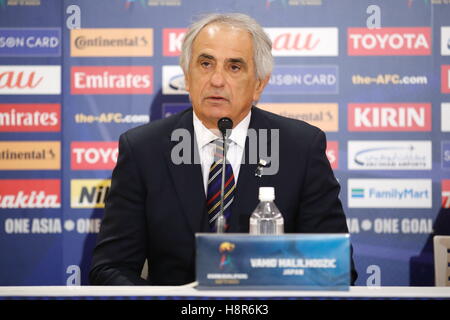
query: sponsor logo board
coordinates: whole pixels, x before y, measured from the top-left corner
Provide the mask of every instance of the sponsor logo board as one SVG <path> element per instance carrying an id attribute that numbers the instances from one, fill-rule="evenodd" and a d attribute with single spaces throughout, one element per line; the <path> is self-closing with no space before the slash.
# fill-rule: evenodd
<path id="1" fill-rule="evenodd" d="M 391 27 L 389 28 L 376 28 L 372 29 L 366 28 L 348 28 L 348 36 L 347 40 L 348 48 L 348 55 L 352 56 L 365 55 L 431 55 L 432 49 L 432 33 L 430 27 Z"/>
<path id="2" fill-rule="evenodd" d="M 432 183 L 431 179 L 348 179 L 348 208 L 408 208 L 412 209 L 417 208 L 432 208 Z"/>
<path id="3" fill-rule="evenodd" d="M 442 149 L 441 151 L 442 159 L 442 169 L 446 170 L 450 170 L 450 141 L 442 141 L 441 145 Z"/>
<path id="4" fill-rule="evenodd" d="M 71 143 L 71 170 L 110 170 L 114 168 L 116 164 L 118 155 L 118 142 L 105 142 L 101 141 L 79 142 L 75 141 Z"/>
<path id="5" fill-rule="evenodd" d="M 0 141 L 0 170 L 59 170 L 61 166 L 60 162 L 60 141 Z"/>
<path id="6" fill-rule="evenodd" d="M 448 26 L 441 26 L 441 55 L 444 56 L 449 56 L 450 54 L 450 27 Z"/>
<path id="7" fill-rule="evenodd" d="M 450 132 L 450 103 L 441 103 L 441 131 L 444 132 Z"/>
<path id="8" fill-rule="evenodd" d="M 272 41 L 272 52 L 274 56 L 339 56 L 338 35 L 338 28 L 334 27 L 324 27 L 322 28 L 264 28 L 265 32 L 268 34 Z"/>
<path id="9" fill-rule="evenodd" d="M 431 170 L 432 166 L 432 145 L 431 141 L 348 141 L 348 169 L 353 170 Z"/>
<path id="10" fill-rule="evenodd" d="M 447 94 L 450 93 L 450 65 L 442 65 L 441 68 L 441 93 Z"/>
<path id="11" fill-rule="evenodd" d="M 348 106 L 348 127 L 349 131 L 431 131 L 431 103 L 350 103 Z"/>
<path id="12" fill-rule="evenodd" d="M 338 66 L 334 65 L 327 66 L 325 65 L 283 65 L 279 66 L 275 66 L 267 86 L 264 91 L 264 94 L 337 94 L 339 90 L 338 75 Z"/>
<path id="13" fill-rule="evenodd" d="M 61 127 L 61 109 L 59 104 L 46 104 L 37 103 L 33 104 L 0 104 L 0 132 L 59 132 Z"/>
<path id="14" fill-rule="evenodd" d="M 258 107 L 264 110 L 278 114 L 286 117 L 305 121 L 327 132 L 334 132 L 338 131 L 338 103 L 270 103 L 270 105 L 266 105 L 258 104 Z"/>
<path id="15" fill-rule="evenodd" d="M 169 94 L 174 95 L 184 95 L 188 94 L 185 87 L 185 78 L 182 70 L 180 66 L 166 66 L 168 65 L 162 67 L 162 93 L 169 95 Z"/>
<path id="16" fill-rule="evenodd" d="M 60 180 L 56 179 L 2 179 L 0 182 L 0 208 L 5 209 L 9 209 L 28 208 L 32 209 L 51 208 L 60 208 L 61 204 L 60 187 Z"/>
<path id="17" fill-rule="evenodd" d="M 23 56 L 61 56 L 61 28 L 0 28 L 0 56 L 8 56 L 12 57 Z"/>
<path id="18" fill-rule="evenodd" d="M 339 168 L 339 142 L 337 141 L 327 141 L 326 154 L 327 157 L 330 163 L 332 169 L 334 169 L 334 170 Z"/>
<path id="19" fill-rule="evenodd" d="M 85 28 L 81 29 L 74 29 L 70 30 L 71 56 L 76 57 L 146 57 L 153 56 L 153 29 L 135 28 L 126 28 L 122 29 L 114 28 L 106 28 L 98 29 Z"/>
<path id="20" fill-rule="evenodd" d="M 111 183 L 111 179 L 71 179 L 71 208 L 104 208 L 105 200 L 110 188 Z"/>
<path id="21" fill-rule="evenodd" d="M 163 56 L 179 56 L 181 52 L 181 48 L 183 40 L 187 30 L 186 28 L 175 28 L 169 29 L 165 28 L 163 31 Z"/>
<path id="22" fill-rule="evenodd" d="M 71 70 L 71 94 L 153 94 L 153 67 L 149 66 L 74 66 Z"/>
<path id="23" fill-rule="evenodd" d="M 39 95 L 43 94 L 48 95 L 59 95 L 61 92 L 61 66 L 57 65 L 29 65 L 25 66 L 17 65 L 2 65 L 0 68 L 0 95 Z"/>
<path id="24" fill-rule="evenodd" d="M 441 203 L 441 207 L 446 209 L 450 209 L 450 180 L 448 179 L 446 179 L 441 181 L 441 196 L 442 200 Z"/>

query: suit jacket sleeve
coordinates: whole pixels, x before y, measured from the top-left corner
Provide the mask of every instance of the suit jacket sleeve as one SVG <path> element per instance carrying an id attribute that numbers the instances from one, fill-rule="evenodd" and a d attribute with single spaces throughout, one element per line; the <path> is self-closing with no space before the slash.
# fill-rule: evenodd
<path id="1" fill-rule="evenodd" d="M 147 285 L 146 281 L 140 277 L 146 254 L 147 235 L 144 209 L 146 192 L 140 176 L 130 143 L 125 132 L 119 139 L 119 154 L 116 167 L 113 171 L 112 180 L 105 207 L 104 215 L 93 256 L 91 271 L 89 277 L 91 284 L 98 285 Z"/>

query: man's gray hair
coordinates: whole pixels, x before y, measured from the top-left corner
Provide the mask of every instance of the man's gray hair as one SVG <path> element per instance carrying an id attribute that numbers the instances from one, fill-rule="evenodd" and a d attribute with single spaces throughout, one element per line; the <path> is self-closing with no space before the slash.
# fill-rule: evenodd
<path id="1" fill-rule="evenodd" d="M 239 13 L 226 13 L 222 14 L 216 13 L 214 14 L 209 14 L 192 24 L 189 28 L 183 40 L 180 61 L 180 65 L 186 75 L 188 73 L 192 50 L 193 43 L 199 32 L 207 25 L 215 23 L 227 24 L 240 29 L 248 31 L 252 37 L 253 41 L 253 56 L 256 72 L 257 79 L 262 80 L 271 74 L 273 66 L 273 57 L 271 52 L 272 46 L 272 42 L 261 26 L 252 18 L 247 15 Z"/>

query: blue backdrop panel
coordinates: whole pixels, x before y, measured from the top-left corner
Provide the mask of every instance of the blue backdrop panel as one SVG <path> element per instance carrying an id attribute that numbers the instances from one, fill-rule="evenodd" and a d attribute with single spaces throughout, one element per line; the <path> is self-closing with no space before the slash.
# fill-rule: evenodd
<path id="1" fill-rule="evenodd" d="M 450 156 L 450 88 L 449 84 L 450 54 L 450 5 L 447 1 L 255 0 L 242 1 L 180 0 L 34 0 L 26 1 L 0 0 L 0 285 L 66 285 L 86 284 L 92 251 L 103 213 L 103 205 L 117 154 L 116 143 L 120 134 L 130 128 L 173 114 L 189 106 L 178 64 L 179 46 L 185 29 L 197 15 L 212 12 L 241 12 L 249 14 L 262 24 L 274 41 L 275 69 L 269 85 L 258 104 L 273 111 L 309 121 L 325 130 L 329 141 L 336 143 L 338 149 L 330 153 L 336 158 L 335 173 L 342 186 L 340 197 L 346 212 L 359 277 L 356 285 L 434 285 L 432 235 L 450 233 L 450 173 L 448 163 Z M 117 84 L 107 85 L 109 76 L 126 74 L 140 80 L 141 88 L 119 88 Z M 60 151 L 60 166 L 40 167 L 33 160 L 40 151 L 51 164 L 54 156 Z M 14 161 L 19 153 L 28 154 L 30 161 Z M 320 112 L 321 108 L 332 104 L 337 106 L 335 111 Z M 18 147 L 20 141 L 34 142 L 25 150 Z M 51 149 L 49 142 L 60 141 L 60 150 Z M 47 118 L 60 124 L 50 131 Z M 59 105 L 60 115 L 56 115 L 50 104 Z M 58 199 L 53 207 L 44 199 Z M 59 180 L 59 186 L 55 187 L 47 180 Z"/>

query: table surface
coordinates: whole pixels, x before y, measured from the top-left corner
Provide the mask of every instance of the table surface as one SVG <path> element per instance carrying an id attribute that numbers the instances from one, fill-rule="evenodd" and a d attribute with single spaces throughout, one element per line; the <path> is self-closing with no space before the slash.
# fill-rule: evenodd
<path id="1" fill-rule="evenodd" d="M 320 291 L 288 290 L 198 290 L 192 285 L 187 285 L 183 286 L 0 286 L 0 297 L 115 297 L 124 296 L 147 297 L 183 297 L 192 298 L 211 297 L 240 298 L 238 297 L 271 298 L 283 297 L 290 298 L 314 297 L 369 298 L 450 298 L 450 287 L 364 287 L 360 286 L 350 287 L 349 291 Z"/>

